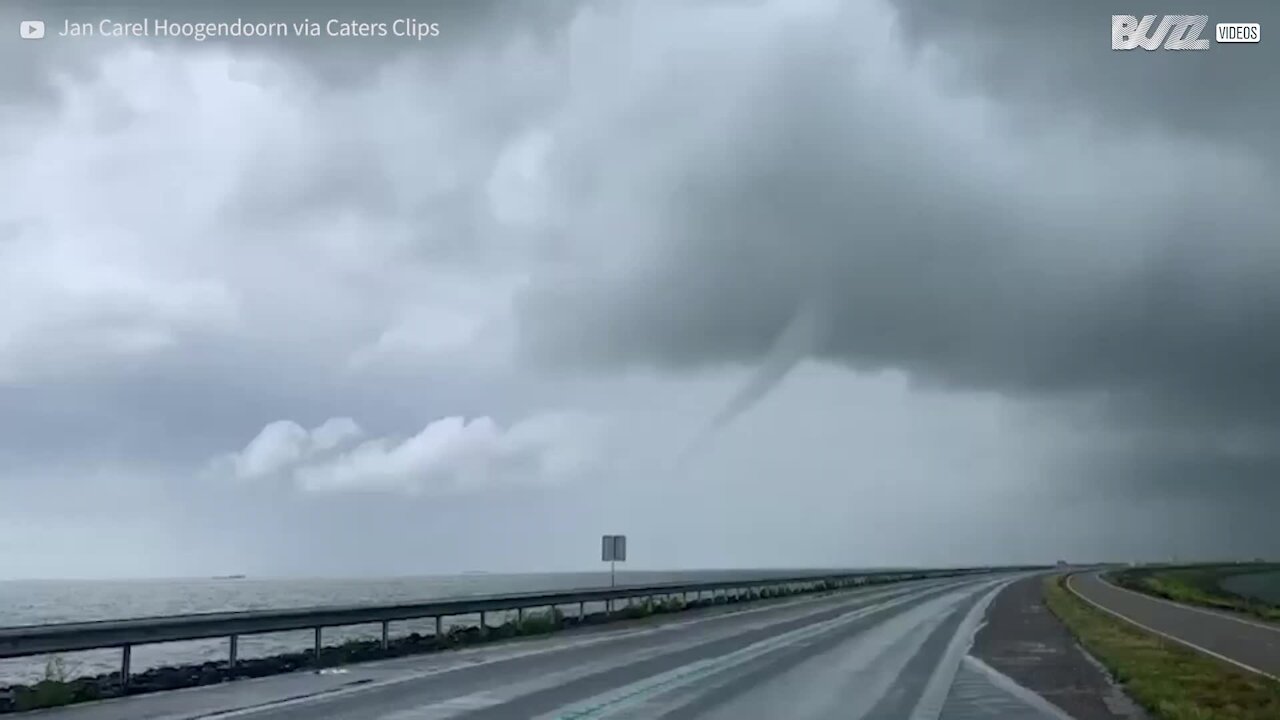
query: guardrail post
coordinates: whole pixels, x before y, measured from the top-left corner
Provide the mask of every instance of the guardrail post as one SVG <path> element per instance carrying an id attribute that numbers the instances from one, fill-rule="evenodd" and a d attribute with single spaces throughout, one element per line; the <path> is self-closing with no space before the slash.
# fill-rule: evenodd
<path id="1" fill-rule="evenodd" d="M 127 688 L 129 684 L 132 646 L 128 644 L 122 645 L 122 656 L 120 676 L 122 688 Z"/>
<path id="2" fill-rule="evenodd" d="M 238 635 L 233 634 L 229 638 L 229 669 L 234 669 L 237 663 L 238 649 Z"/>
<path id="3" fill-rule="evenodd" d="M 316 663 L 319 664 L 321 658 L 322 648 L 322 627 L 314 627 L 314 655 Z"/>
<path id="4" fill-rule="evenodd" d="M 385 620 L 381 622 L 381 649 L 384 651 L 388 650 L 389 646 L 389 621 Z"/>

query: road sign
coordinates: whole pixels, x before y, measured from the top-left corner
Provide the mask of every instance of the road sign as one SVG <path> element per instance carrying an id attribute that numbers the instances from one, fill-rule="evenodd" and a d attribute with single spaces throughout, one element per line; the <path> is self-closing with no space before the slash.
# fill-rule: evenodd
<path id="1" fill-rule="evenodd" d="M 616 586 L 615 562 L 626 562 L 626 535 L 602 535 L 602 561 L 610 563 L 610 587 Z M 613 610 L 613 600 L 608 600 L 607 609 L 610 614 Z"/>
<path id="2" fill-rule="evenodd" d="M 626 562 L 626 535 L 604 535 L 602 538 L 602 561 L 607 562 Z"/>

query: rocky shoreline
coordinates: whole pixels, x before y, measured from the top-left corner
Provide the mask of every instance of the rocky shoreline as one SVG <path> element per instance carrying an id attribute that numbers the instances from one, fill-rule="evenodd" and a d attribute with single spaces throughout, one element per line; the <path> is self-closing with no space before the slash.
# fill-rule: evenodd
<path id="1" fill-rule="evenodd" d="M 385 650 L 379 640 L 361 640 L 323 648 L 318 660 L 312 651 L 299 651 L 259 658 L 241 659 L 232 668 L 226 660 L 160 667 L 132 674 L 127 687 L 123 685 L 118 672 L 68 679 L 48 679 L 33 683 L 0 687 L 0 714 L 4 714 L 123 696 L 210 685 L 241 679 L 270 676 L 309 669 L 313 670 L 353 663 L 441 651 L 517 637 L 539 635 L 574 627 L 595 625 L 679 611 L 798 594 L 776 588 L 737 597 L 725 596 L 685 602 L 678 598 L 632 605 L 612 613 L 598 612 L 579 617 L 566 617 L 559 612 L 527 613 L 522 621 L 512 620 L 496 627 L 458 626 L 439 637 L 417 633 L 390 639 Z M 824 585 L 811 592 L 829 589 Z"/>

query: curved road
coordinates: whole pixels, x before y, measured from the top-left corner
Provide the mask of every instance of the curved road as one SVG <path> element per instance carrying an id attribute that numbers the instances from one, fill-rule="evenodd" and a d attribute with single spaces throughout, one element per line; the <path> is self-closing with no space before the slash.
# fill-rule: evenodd
<path id="1" fill-rule="evenodd" d="M 879 720 L 1061 720 L 1067 716 L 967 654 L 991 598 L 1019 575 L 994 575 L 972 578 L 923 581 L 757 605 L 731 611 L 699 610 L 672 616 L 452 652 L 355 665 L 330 674 L 303 673 L 123 699 L 41 713 L 42 720 L 379 720 L 632 718 L 806 720 L 832 717 Z"/>
<path id="2" fill-rule="evenodd" d="M 1179 604 L 1115 586 L 1105 581 L 1095 572 L 1068 577 L 1068 587 L 1081 597 L 1108 612 L 1141 627 L 1252 672 L 1280 679 L 1280 626 L 1211 610 Z"/>

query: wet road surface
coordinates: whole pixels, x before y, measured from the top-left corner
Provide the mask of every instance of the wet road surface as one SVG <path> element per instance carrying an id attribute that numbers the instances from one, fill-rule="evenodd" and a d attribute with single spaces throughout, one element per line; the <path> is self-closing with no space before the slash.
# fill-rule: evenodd
<path id="1" fill-rule="evenodd" d="M 1050 701 L 1078 720 L 1149 720 L 1150 716 L 1117 685 L 1099 662 L 1087 653 L 1047 606 L 1043 590 L 1047 576 L 1035 575 L 1014 582 L 997 596 L 988 609 L 984 625 L 977 635 L 971 652 L 987 664 Z"/>
<path id="2" fill-rule="evenodd" d="M 117 700 L 41 713 L 42 720 L 232 720 L 443 720 L 654 718 L 798 720 L 827 718 L 887 720 L 1061 719 L 1069 716 L 969 654 L 971 643 L 993 598 L 1021 575 L 990 576 L 913 582 L 751 606 L 729 612 L 693 611 L 666 618 L 445 653 L 350 666 L 329 674 L 304 673 Z"/>

